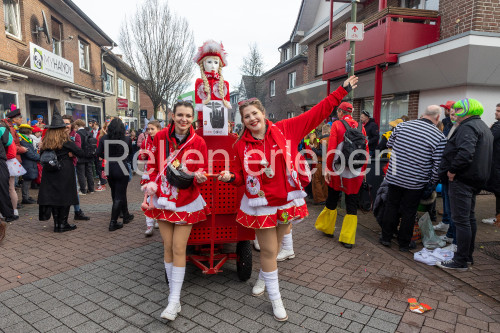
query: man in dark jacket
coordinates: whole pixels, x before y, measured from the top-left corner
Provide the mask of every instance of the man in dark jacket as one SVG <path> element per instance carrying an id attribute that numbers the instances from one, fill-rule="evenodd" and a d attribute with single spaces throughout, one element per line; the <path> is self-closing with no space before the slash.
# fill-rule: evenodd
<path id="1" fill-rule="evenodd" d="M 483 223 L 490 224 L 495 224 L 500 225 L 500 102 L 496 107 L 495 117 L 497 121 L 492 125 L 491 130 L 494 138 L 493 149 L 493 160 L 490 178 L 486 188 L 489 191 L 494 193 L 496 198 L 496 217 L 481 220 Z"/>
<path id="2" fill-rule="evenodd" d="M 373 157 L 379 141 L 379 128 L 377 124 L 374 119 L 370 117 L 370 112 L 363 110 L 360 118 L 362 122 L 366 132 L 368 140 L 368 145 L 370 156 Z"/>
<path id="3" fill-rule="evenodd" d="M 473 99 L 464 99 L 454 103 L 455 114 L 460 124 L 450 138 L 445 148 L 439 172 L 441 177 L 447 177 L 449 181 L 449 193 L 452 219 L 456 227 L 457 249 L 453 259 L 435 263 L 439 268 L 463 271 L 468 270 L 468 264 L 473 264 L 473 255 L 477 227 L 475 213 L 476 194 L 485 186 L 489 178 L 491 169 L 493 144 L 493 136 L 490 130 L 480 117 L 484 110 L 480 102 Z"/>
<path id="4" fill-rule="evenodd" d="M 81 193 L 94 193 L 94 183 L 92 166 L 95 156 L 95 152 L 89 143 L 89 139 L 92 135 L 85 128 L 85 122 L 81 119 L 77 119 L 74 124 L 75 124 L 76 133 L 80 135 L 81 141 L 81 149 L 85 152 L 85 157 L 78 158 L 77 165 L 77 175 Z"/>
<path id="5" fill-rule="evenodd" d="M 443 134 L 447 137 L 450 131 L 453 126 L 450 116 L 451 109 L 455 103 L 455 101 L 447 101 L 446 104 L 439 105 L 444 109 L 445 114 L 445 118 L 442 120 L 443 128 Z"/>

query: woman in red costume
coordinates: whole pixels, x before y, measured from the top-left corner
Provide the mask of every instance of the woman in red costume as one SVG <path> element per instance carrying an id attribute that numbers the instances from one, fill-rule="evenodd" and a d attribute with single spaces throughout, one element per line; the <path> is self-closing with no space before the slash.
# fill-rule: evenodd
<path id="1" fill-rule="evenodd" d="M 207 167 L 207 148 L 204 139 L 196 134 L 192 126 L 194 115 L 194 108 L 190 102 L 179 102 L 174 105 L 172 121 L 169 126 L 159 132 L 155 135 L 151 149 L 154 157 L 153 161 L 149 160 L 149 182 L 142 187 L 148 197 L 150 208 L 144 210 L 147 218 L 158 220 L 161 234 L 164 245 L 164 263 L 170 290 L 167 306 L 160 316 L 165 319 L 174 320 L 181 310 L 180 295 L 184 279 L 186 263 L 186 246 L 193 224 L 207 219 L 206 204 L 199 191 L 199 184 L 207 180 L 205 174 Z M 170 184 L 167 178 L 167 170 L 169 166 L 187 173 L 194 174 L 194 179 L 191 185 L 185 189 L 181 189 Z"/>
<path id="2" fill-rule="evenodd" d="M 302 187 L 299 173 L 304 175 L 304 169 L 297 147 L 302 138 L 318 126 L 333 110 L 357 83 L 357 77 L 353 76 L 345 81 L 343 85 L 310 110 L 296 117 L 280 121 L 275 124 L 265 118 L 265 110 L 261 102 L 254 98 L 240 103 L 239 109 L 245 129 L 235 145 L 236 163 L 232 172 L 225 171 L 219 176 L 219 180 L 232 183 L 236 186 L 245 185 L 245 191 L 237 217 L 237 222 L 246 227 L 254 228 L 260 245 L 261 272 L 252 292 L 254 296 L 262 295 L 266 288 L 272 304 L 274 317 L 279 321 L 286 321 L 288 317 L 281 298 L 278 281 L 277 258 L 278 250 L 284 235 L 290 230 L 291 222 L 298 222 L 307 216 L 307 208 L 303 198 L 307 196 Z"/>

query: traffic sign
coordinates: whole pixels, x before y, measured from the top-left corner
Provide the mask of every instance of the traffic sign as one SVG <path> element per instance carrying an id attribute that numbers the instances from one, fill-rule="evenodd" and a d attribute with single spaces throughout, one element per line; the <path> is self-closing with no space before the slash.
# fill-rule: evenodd
<path id="1" fill-rule="evenodd" d="M 364 38 L 364 23 L 356 22 L 348 22 L 346 25 L 346 30 L 345 37 L 346 35 L 346 40 L 353 41 L 362 41 Z"/>

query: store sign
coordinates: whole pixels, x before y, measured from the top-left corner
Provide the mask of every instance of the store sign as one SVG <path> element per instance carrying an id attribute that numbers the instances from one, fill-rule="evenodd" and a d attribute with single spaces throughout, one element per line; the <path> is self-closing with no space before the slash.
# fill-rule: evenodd
<path id="1" fill-rule="evenodd" d="M 30 57 L 31 69 L 69 82 L 74 82 L 74 76 L 73 63 L 37 45 L 30 42 Z"/>
<path id="2" fill-rule="evenodd" d="M 128 109 L 128 99 L 118 98 L 117 101 L 117 108 L 122 109 Z"/>
<path id="3" fill-rule="evenodd" d="M 133 113 L 134 111 L 133 109 L 129 109 L 125 111 L 125 116 L 128 117 L 133 117 Z"/>
<path id="4" fill-rule="evenodd" d="M 147 118 L 147 110 L 140 110 L 140 117 L 143 118 Z"/>

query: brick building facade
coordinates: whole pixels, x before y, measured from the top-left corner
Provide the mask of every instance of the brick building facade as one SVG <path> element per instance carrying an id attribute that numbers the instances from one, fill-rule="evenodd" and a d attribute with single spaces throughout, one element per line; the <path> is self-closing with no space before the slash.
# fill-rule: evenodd
<path id="1" fill-rule="evenodd" d="M 102 120 L 104 116 L 103 103 L 106 96 L 103 92 L 103 85 L 101 77 L 101 57 L 102 47 L 114 45 L 113 41 L 70 0 L 22 0 L 5 2 L 0 8 L 0 18 L 4 20 L 0 34 L 0 70 L 5 79 L 0 82 L 0 118 L 13 102 L 20 107 L 25 118 L 33 119 L 39 114 L 44 115 L 46 122 L 51 120 L 52 111 L 56 106 L 62 114 L 67 113 L 76 118 Z M 48 28 L 49 37 L 44 30 Z"/>

